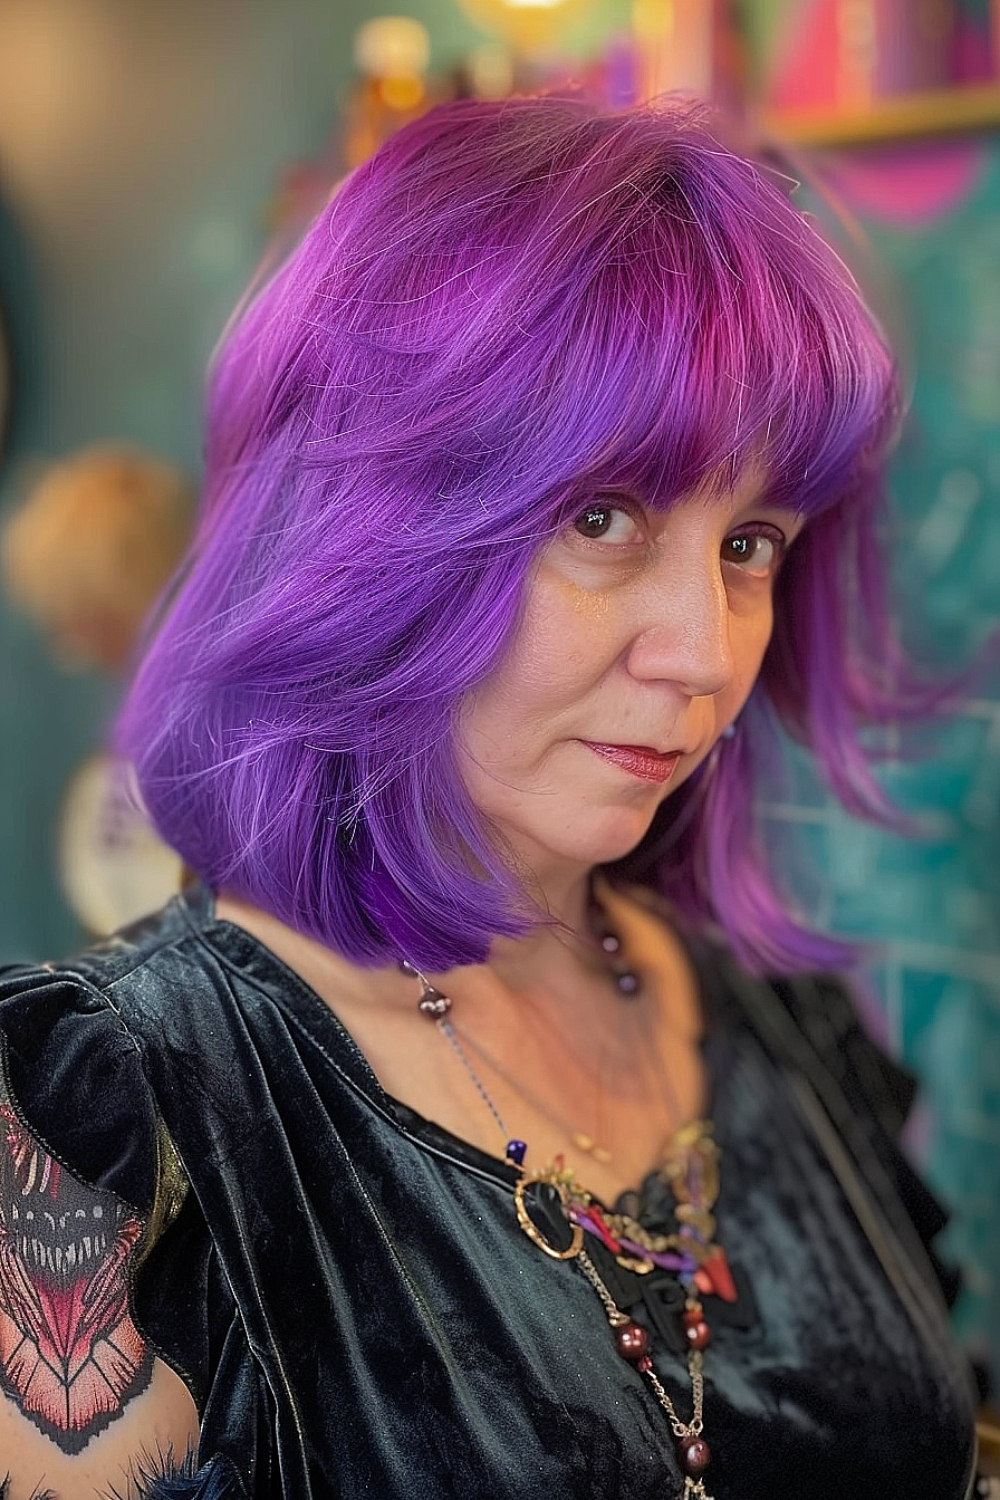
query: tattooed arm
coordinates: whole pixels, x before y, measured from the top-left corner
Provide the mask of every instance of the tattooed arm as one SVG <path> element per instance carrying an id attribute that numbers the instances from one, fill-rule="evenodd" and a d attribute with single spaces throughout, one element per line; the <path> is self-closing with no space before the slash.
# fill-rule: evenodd
<path id="1" fill-rule="evenodd" d="M 143 1454 L 131 1461 L 128 1472 L 122 1479 L 120 1484 L 100 1492 L 101 1500 L 129 1500 L 130 1495 L 139 1500 L 172 1500 L 175 1491 L 170 1481 L 190 1479 L 195 1475 L 197 1461 L 193 1447 L 189 1448 L 183 1460 L 178 1461 L 171 1450 L 166 1453 Z M 61 1500 L 54 1490 L 46 1488 L 33 1490 L 29 1500 Z M 0 1500 L 12 1500 L 11 1479 L 9 1473 L 0 1483 Z"/>
<path id="2" fill-rule="evenodd" d="M 197 1462 L 194 1448 L 190 1446 L 184 1458 L 178 1462 L 171 1450 L 166 1453 L 158 1452 L 154 1455 L 144 1453 L 130 1462 L 128 1472 L 122 1478 L 120 1484 L 99 1492 L 101 1500 L 127 1500 L 133 1496 L 138 1500 L 173 1500 L 176 1491 L 171 1482 L 190 1479 L 195 1475 Z M 61 1500 L 54 1490 L 35 1488 L 28 1500 Z M 9 1473 L 0 1482 L 0 1500 L 12 1500 L 11 1479 Z"/>
<path id="3" fill-rule="evenodd" d="M 153 1356 L 133 1322 L 129 1306 L 129 1274 L 144 1225 L 115 1195 L 86 1187 L 57 1163 L 27 1130 L 9 1101 L 0 1102 L 0 1474 L 9 1471 L 0 1489 L 0 1500 L 90 1500 L 90 1496 L 137 1500 L 155 1492 L 155 1477 L 184 1472 L 172 1457 L 192 1452 L 197 1442 L 197 1417 L 192 1398 L 178 1376 Z"/>

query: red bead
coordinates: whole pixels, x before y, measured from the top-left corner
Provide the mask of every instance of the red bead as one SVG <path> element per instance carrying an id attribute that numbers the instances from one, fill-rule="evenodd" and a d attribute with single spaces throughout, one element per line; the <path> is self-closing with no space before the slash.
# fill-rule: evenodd
<path id="1" fill-rule="evenodd" d="M 646 1374 L 650 1372 L 653 1367 L 651 1358 L 647 1355 L 637 1362 L 637 1368 L 641 1373 Z"/>
<path id="2" fill-rule="evenodd" d="M 708 1468 L 711 1458 L 710 1450 L 707 1443 L 701 1437 L 689 1437 L 682 1440 L 678 1446 L 678 1454 L 679 1460 L 686 1473 L 697 1480 Z"/>
<path id="3" fill-rule="evenodd" d="M 629 1322 L 615 1329 L 615 1338 L 618 1351 L 626 1360 L 636 1363 L 642 1360 L 647 1354 L 649 1340 L 646 1330 L 635 1322 Z"/>
<path id="4" fill-rule="evenodd" d="M 704 1309 L 701 1304 L 696 1304 L 695 1306 L 687 1309 L 683 1315 L 683 1322 L 685 1327 L 691 1327 L 704 1321 Z"/>
<path id="5" fill-rule="evenodd" d="M 737 1302 L 738 1295 L 725 1253 L 721 1247 L 715 1246 L 702 1264 L 695 1276 L 696 1284 L 703 1293 L 713 1293 L 728 1302 Z M 699 1278 L 702 1273 L 707 1278 L 708 1286 L 703 1285 Z"/>
<path id="6" fill-rule="evenodd" d="M 711 1341 L 711 1332 L 705 1321 L 687 1325 L 685 1329 L 686 1343 L 691 1350 L 704 1350 Z"/>

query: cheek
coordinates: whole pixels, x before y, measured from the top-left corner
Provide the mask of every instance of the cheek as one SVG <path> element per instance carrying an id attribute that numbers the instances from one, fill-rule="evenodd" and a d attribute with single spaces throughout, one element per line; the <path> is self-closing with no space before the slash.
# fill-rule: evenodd
<path id="1" fill-rule="evenodd" d="M 749 694 L 759 674 L 771 637 L 773 625 L 773 609 L 769 606 L 747 626 L 736 647 L 737 677 L 740 689 L 744 698 Z"/>
<path id="2" fill-rule="evenodd" d="M 600 671 L 603 654 L 600 645 L 609 637 L 609 603 L 606 595 L 591 592 L 565 579 L 541 571 L 529 590 L 520 622 L 502 660 L 470 698 L 469 712 L 474 721 L 493 716 L 519 721 L 573 707 Z"/>
<path id="3" fill-rule="evenodd" d="M 610 601 L 606 592 L 585 588 L 552 568 L 542 565 L 526 597 L 523 615 L 509 654 L 533 678 L 551 677 L 556 680 L 565 669 L 584 664 L 593 658 L 600 642 L 606 639 L 611 628 Z"/>
<path id="4" fill-rule="evenodd" d="M 773 612 L 769 604 L 735 622 L 731 635 L 733 659 L 733 672 L 727 688 L 714 700 L 716 717 L 716 735 L 721 734 L 725 727 L 735 719 L 749 697 L 757 680 L 772 633 Z"/>

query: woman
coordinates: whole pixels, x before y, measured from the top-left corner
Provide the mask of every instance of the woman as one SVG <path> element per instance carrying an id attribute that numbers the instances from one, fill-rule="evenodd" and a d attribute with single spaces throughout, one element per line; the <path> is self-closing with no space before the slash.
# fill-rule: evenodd
<path id="1" fill-rule="evenodd" d="M 890 718 L 900 677 L 885 621 L 874 533 L 884 452 L 898 413 L 892 359 L 845 273 L 774 178 L 726 149 L 690 106 L 611 113 L 550 98 L 448 106 L 405 129 L 344 185 L 296 253 L 239 319 L 214 370 L 204 515 L 189 569 L 134 684 L 121 731 L 153 819 L 199 879 L 161 916 L 64 968 L 16 971 L 5 980 L 4 1452 L 11 1500 L 32 1494 L 556 1497 L 965 1496 L 974 1466 L 970 1395 L 925 1246 L 941 1219 L 892 1144 L 908 1103 L 907 1081 L 862 1037 L 838 980 L 801 976 L 843 964 L 844 950 L 797 927 L 770 888 L 752 826 L 752 800 L 776 756 L 776 717 L 807 743 L 848 807 L 880 811 L 857 731 Z"/>

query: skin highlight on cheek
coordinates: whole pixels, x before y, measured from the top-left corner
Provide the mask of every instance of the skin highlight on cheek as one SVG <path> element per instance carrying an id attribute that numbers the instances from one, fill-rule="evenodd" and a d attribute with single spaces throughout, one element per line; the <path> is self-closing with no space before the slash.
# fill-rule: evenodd
<path id="1" fill-rule="evenodd" d="M 610 603 L 607 592 L 602 588 L 588 588 L 578 581 L 554 571 L 553 583 L 566 606 L 579 616 L 594 620 L 600 620 L 608 617 L 610 610 Z"/>

